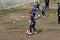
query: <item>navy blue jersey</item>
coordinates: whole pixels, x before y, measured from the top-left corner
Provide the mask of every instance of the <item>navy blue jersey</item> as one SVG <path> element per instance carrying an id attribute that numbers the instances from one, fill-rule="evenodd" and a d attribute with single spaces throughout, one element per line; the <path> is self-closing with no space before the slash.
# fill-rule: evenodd
<path id="1" fill-rule="evenodd" d="M 46 0 L 44 1 L 48 3 L 50 1 L 51 0 Z"/>

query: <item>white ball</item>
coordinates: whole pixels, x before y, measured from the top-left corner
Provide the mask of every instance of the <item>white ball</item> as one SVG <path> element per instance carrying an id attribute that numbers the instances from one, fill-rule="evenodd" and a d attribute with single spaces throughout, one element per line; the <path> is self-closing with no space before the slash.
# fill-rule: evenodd
<path id="1" fill-rule="evenodd" d="M 39 14 L 38 17 L 40 16 Z"/>
<path id="2" fill-rule="evenodd" d="M 13 23 L 16 23 L 14 20 Z"/>
<path id="3" fill-rule="evenodd" d="M 19 20 L 19 18 L 15 19 L 18 20 Z"/>

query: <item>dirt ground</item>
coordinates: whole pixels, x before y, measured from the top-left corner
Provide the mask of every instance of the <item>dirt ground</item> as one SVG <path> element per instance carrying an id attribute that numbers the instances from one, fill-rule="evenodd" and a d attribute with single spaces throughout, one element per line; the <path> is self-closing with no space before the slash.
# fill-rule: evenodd
<path id="1" fill-rule="evenodd" d="M 38 33 L 37 34 L 29 35 L 26 34 L 26 30 L 29 29 L 29 14 L 28 13 L 31 8 L 32 7 L 26 8 L 24 8 L 18 7 L 14 9 L 14 8 L 7 10 L 3 11 L 3 13 L 7 13 L 3 15 L 2 13 L 0 16 L 0 40 L 60 40 L 60 24 L 58 24 L 57 19 L 57 13 L 56 15 L 57 11 L 57 7 L 56 9 L 57 5 L 53 5 L 56 7 L 54 8 L 52 8 L 53 3 L 52 6 L 50 3 L 50 9 L 48 10 L 46 10 L 46 14 L 49 15 L 45 18 L 41 18 L 40 16 L 40 18 L 36 20 L 36 28 Z M 39 12 L 37 12 L 37 14 L 40 13 L 41 15 L 41 11 Z M 19 20 L 16 19 L 19 18 Z M 15 21 L 15 23 L 12 22 Z M 21 17 L 24 16 L 26 17 Z M 37 16 L 37 15 L 36 14 L 36 16 Z"/>
<path id="2" fill-rule="evenodd" d="M 26 32 L 26 31 L 29 28 L 29 23 L 25 23 L 28 22 L 26 20 L 28 17 L 26 19 L 22 20 L 22 22 L 21 22 L 21 20 L 17 21 L 16 24 L 11 24 L 11 23 L 4 23 L 0 27 L 2 27 L 2 28 L 0 29 L 0 40 L 60 40 L 60 24 L 57 23 L 57 17 L 56 14 L 52 13 L 49 14 L 49 16 L 47 17 L 48 18 L 42 19 L 41 18 L 37 20 L 37 22 L 36 22 L 36 28 L 39 33 L 36 34 L 33 34 L 33 35 L 27 35 L 25 32 Z M 22 23 L 24 21 L 24 23 Z M 4 29 L 4 28 L 6 28 Z M 4 26 L 3 25 L 4 25 Z M 3 26 L 3 27 L 2 26 Z"/>

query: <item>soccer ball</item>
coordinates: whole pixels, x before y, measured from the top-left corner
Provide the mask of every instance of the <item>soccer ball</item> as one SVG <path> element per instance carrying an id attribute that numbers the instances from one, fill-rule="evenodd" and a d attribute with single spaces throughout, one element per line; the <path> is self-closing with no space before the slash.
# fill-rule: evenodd
<path id="1" fill-rule="evenodd" d="M 40 15 L 37 16 L 40 17 Z"/>

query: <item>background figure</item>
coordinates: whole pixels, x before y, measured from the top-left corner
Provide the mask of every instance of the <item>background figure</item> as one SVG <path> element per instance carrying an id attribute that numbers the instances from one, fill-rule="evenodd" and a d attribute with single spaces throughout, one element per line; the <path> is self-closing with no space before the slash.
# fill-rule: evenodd
<path id="1" fill-rule="evenodd" d="M 58 24 L 60 24 L 60 3 L 58 3 Z"/>
<path id="2" fill-rule="evenodd" d="M 37 12 L 37 9 L 35 5 L 34 6 L 32 9 L 32 12 L 35 17 L 35 13 Z"/>
<path id="3" fill-rule="evenodd" d="M 49 9 L 49 4 L 50 0 L 45 0 L 45 3 L 46 9 Z"/>
<path id="4" fill-rule="evenodd" d="M 45 16 L 46 16 L 45 11 L 45 6 L 46 5 L 42 4 L 42 8 L 41 12 L 42 10 L 42 15 Z"/>
<path id="5" fill-rule="evenodd" d="M 30 18 L 31 22 L 29 28 L 30 28 L 30 32 L 27 34 L 32 34 L 32 27 L 34 29 L 34 33 L 38 33 L 36 31 L 35 25 L 36 21 L 35 23 L 35 17 L 32 13 L 31 11 L 30 14 Z"/>
<path id="6" fill-rule="evenodd" d="M 38 2 L 36 3 L 36 7 L 40 12 L 40 7 L 39 9 L 40 4 Z"/>

